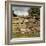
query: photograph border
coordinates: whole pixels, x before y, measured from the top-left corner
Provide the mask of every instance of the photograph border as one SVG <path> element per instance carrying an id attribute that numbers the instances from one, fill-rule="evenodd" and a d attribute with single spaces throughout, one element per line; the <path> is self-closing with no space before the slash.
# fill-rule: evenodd
<path id="1" fill-rule="evenodd" d="M 13 44 L 11 45 L 16 44 L 20 44 L 33 43 L 41 43 L 45 42 L 45 3 L 43 2 L 30 2 L 18 1 L 6 1 L 5 4 L 5 44 Z M 8 15 L 12 13 L 9 12 L 12 10 L 9 10 L 10 2 L 12 4 L 13 3 L 16 5 L 20 5 L 21 4 L 25 6 L 28 5 L 27 6 L 34 4 L 33 5 L 33 6 L 37 4 L 37 5 L 43 7 L 43 12 L 44 10 L 43 15 L 43 31 L 44 29 L 43 34 L 43 40 L 41 40 L 39 41 L 40 40 L 32 41 L 24 42 L 26 41 L 17 43 L 13 42 L 13 43 L 10 42 L 11 38 L 11 23 L 10 20 L 11 22 L 11 18 L 9 17 L 12 17 Z M 17 4 L 18 2 L 20 4 Z M 25 5 L 25 4 L 26 4 L 27 5 Z M 41 5 L 42 3 L 42 6 Z M 16 4 L 15 4 L 15 3 L 16 3 Z M 10 22 L 10 23 L 9 23 L 9 22 Z"/>

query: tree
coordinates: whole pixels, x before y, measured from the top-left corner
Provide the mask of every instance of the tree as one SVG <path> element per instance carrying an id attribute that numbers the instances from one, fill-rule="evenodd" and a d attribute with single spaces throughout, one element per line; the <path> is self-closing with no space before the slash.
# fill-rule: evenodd
<path id="1" fill-rule="evenodd" d="M 39 19 L 40 17 L 40 8 L 38 7 L 32 7 L 28 10 L 29 16 L 30 16 L 34 17 L 35 15 L 35 18 Z"/>
<path id="2" fill-rule="evenodd" d="M 31 8 L 32 12 L 31 13 L 32 16 L 36 16 L 40 15 L 40 9 L 38 8 Z"/>

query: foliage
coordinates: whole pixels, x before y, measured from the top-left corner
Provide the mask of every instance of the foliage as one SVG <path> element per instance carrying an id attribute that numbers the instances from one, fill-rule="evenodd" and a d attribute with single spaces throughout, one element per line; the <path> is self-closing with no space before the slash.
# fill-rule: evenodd
<path id="1" fill-rule="evenodd" d="M 36 17 L 40 16 L 40 8 L 34 7 L 36 8 L 32 7 L 34 8 L 31 7 L 28 11 L 29 15 L 32 16 L 36 16 L 34 17 L 38 16 Z"/>

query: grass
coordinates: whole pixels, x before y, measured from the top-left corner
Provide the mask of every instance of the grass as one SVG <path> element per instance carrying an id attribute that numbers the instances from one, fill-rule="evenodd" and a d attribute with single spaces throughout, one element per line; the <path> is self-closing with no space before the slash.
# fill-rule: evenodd
<path id="1" fill-rule="evenodd" d="M 33 32 L 30 34 L 26 33 L 28 34 L 24 34 L 12 32 L 12 38 L 23 38 L 34 37 L 40 37 L 40 32 Z"/>

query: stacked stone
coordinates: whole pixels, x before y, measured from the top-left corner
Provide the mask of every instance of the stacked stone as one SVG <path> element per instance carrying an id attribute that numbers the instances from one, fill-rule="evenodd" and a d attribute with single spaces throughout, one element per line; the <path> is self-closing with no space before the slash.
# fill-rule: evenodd
<path id="1" fill-rule="evenodd" d="M 31 34 L 36 32 L 40 32 L 40 20 L 36 20 L 34 15 L 34 17 L 27 16 L 29 17 L 21 17 L 17 16 L 19 17 L 13 17 L 12 20 L 12 32 L 15 32 L 17 35 L 17 33 L 24 34 L 28 33 L 26 34 Z"/>

